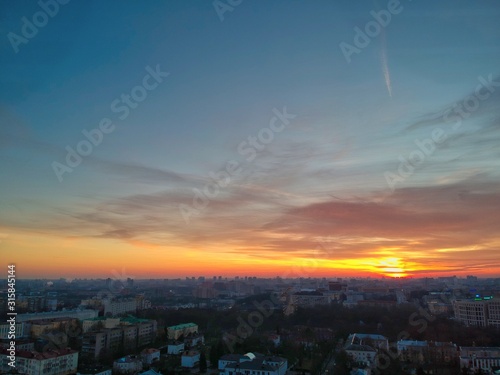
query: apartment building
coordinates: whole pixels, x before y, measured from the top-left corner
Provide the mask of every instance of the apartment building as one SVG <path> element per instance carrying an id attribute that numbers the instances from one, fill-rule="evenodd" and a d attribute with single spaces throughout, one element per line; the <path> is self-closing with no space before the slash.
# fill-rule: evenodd
<path id="1" fill-rule="evenodd" d="M 350 359 L 357 364 L 362 364 L 370 367 L 375 365 L 375 363 L 377 352 L 375 349 L 367 345 L 363 345 L 351 344 L 344 348 L 346 352 Z"/>
<path id="2" fill-rule="evenodd" d="M 479 326 L 477 327 L 493 326 L 500 327 L 500 301 L 494 299 L 490 297 L 484 297 L 481 299 L 477 298 L 473 300 L 458 300 L 454 301 L 453 306 L 456 321 L 457 320 L 468 326 Z"/>
<path id="3" fill-rule="evenodd" d="M 16 355 L 16 370 L 20 373 L 28 375 L 67 375 L 76 373 L 78 364 L 78 351 L 69 349 L 52 350 L 44 352 L 26 351 L 17 350 Z M 0 370 L 2 373 L 6 373 L 12 369 L 7 363 L 11 361 L 8 358 L 9 355 L 6 349 L 0 348 Z"/>
<path id="4" fill-rule="evenodd" d="M 59 317 L 59 318 L 46 319 L 38 320 L 31 322 L 27 323 L 29 326 L 30 334 L 32 338 L 39 338 L 44 334 L 51 331 L 56 330 L 61 330 L 75 323 L 76 319 L 74 318 Z"/>
<path id="5" fill-rule="evenodd" d="M 157 333 L 157 322 L 154 320 L 138 319 L 131 316 L 119 319 L 104 319 L 98 318 L 84 323 L 87 330 L 83 335 L 82 348 L 82 356 L 93 358 L 97 358 L 103 353 L 116 353 L 121 347 L 125 350 L 133 350 L 138 347 L 150 344 L 154 341 Z"/>
<path id="6" fill-rule="evenodd" d="M 137 300 L 134 298 L 122 298 L 120 299 L 113 299 L 103 300 L 104 312 L 105 316 L 109 314 L 113 316 L 121 315 L 129 313 L 135 313 L 137 309 Z"/>
<path id="7" fill-rule="evenodd" d="M 311 307 L 319 305 L 328 305 L 330 302 L 329 296 L 318 291 L 301 291 L 295 293 L 291 295 L 291 301 L 292 305 L 296 306 L 305 307 Z"/>
<path id="8" fill-rule="evenodd" d="M 168 339 L 171 340 L 177 340 L 179 337 L 184 336 L 184 337 L 192 333 L 197 333 L 198 331 L 198 325 L 193 323 L 183 323 L 185 324 L 181 324 L 173 326 L 167 327 L 167 331 Z"/>
<path id="9" fill-rule="evenodd" d="M 43 320 L 59 318 L 74 318 L 82 321 L 86 319 L 89 319 L 97 317 L 99 311 L 88 309 L 78 309 L 74 310 L 66 310 L 46 312 L 32 313 L 18 314 L 16 318 L 16 322 L 23 322 L 39 320 Z"/>
<path id="10" fill-rule="evenodd" d="M 15 328 L 12 332 L 10 323 L 6 322 L 1 322 L 0 325 L 0 340 L 4 340 L 9 339 L 9 333 L 14 333 L 16 338 L 20 338 L 24 336 L 24 322 L 20 322 L 16 321 Z"/>

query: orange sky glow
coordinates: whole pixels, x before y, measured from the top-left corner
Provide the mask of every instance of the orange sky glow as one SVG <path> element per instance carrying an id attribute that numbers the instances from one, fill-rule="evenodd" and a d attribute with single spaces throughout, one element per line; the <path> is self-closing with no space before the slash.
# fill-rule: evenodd
<path id="1" fill-rule="evenodd" d="M 472 273 L 467 267 L 469 252 L 462 249 L 438 249 L 433 253 L 442 255 L 433 259 L 421 256 L 415 257 L 400 249 L 387 247 L 371 252 L 371 256 L 353 254 L 335 258 L 335 250 L 329 249 L 324 245 L 318 246 L 307 255 L 292 256 L 288 253 L 281 255 L 271 251 L 260 250 L 254 253 L 248 251 L 220 246 L 169 247 L 135 241 L 125 241 L 105 239 L 72 238 L 61 238 L 57 236 L 37 233 L 11 231 L 8 235 L 2 235 L 2 246 L 11 250 L 8 259 L 9 264 L 16 264 L 18 278 L 127 278 L 173 278 L 189 276 L 221 276 L 225 277 L 246 276 L 295 278 L 300 277 L 403 277 L 464 276 Z M 481 276 L 494 276 L 500 273 L 499 267 L 492 267 L 473 274 Z"/>

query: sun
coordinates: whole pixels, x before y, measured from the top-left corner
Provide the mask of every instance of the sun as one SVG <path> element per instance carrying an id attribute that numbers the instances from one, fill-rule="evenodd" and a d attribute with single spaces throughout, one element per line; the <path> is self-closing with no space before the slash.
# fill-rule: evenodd
<path id="1" fill-rule="evenodd" d="M 393 257 L 385 258 L 379 260 L 376 266 L 378 272 L 386 276 L 395 278 L 399 278 L 408 276 L 407 270 L 405 266 L 405 262 L 401 258 Z"/>

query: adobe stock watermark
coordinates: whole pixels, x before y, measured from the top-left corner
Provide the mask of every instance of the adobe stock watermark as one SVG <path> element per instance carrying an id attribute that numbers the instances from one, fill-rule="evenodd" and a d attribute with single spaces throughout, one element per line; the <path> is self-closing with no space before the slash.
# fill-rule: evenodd
<path id="1" fill-rule="evenodd" d="M 229 351 L 233 353 L 235 344 L 242 344 L 244 340 L 253 335 L 255 331 L 264 324 L 265 320 L 271 316 L 283 304 L 279 297 L 271 292 L 269 299 L 259 302 L 253 301 L 255 309 L 248 314 L 245 319 L 240 314 L 237 318 L 238 325 L 236 329 L 236 335 L 230 334 L 225 334 L 223 339 Z M 314 249 L 315 251 L 313 259 L 303 259 L 300 265 L 294 265 L 290 271 L 282 275 L 282 279 L 297 278 L 309 277 L 313 272 L 317 270 L 318 264 L 317 259 L 319 257 L 323 258 L 331 255 L 331 250 L 325 246 L 326 241 L 317 241 Z"/>
<path id="2" fill-rule="evenodd" d="M 387 4 L 387 9 L 378 11 L 372 10 L 369 14 L 374 18 L 366 23 L 362 30 L 359 26 L 354 27 L 354 35 L 352 44 L 343 41 L 338 45 L 348 64 L 352 61 L 351 55 L 358 54 L 371 43 L 371 40 L 379 36 L 383 28 L 387 27 L 391 21 L 393 15 L 396 15 L 402 12 L 403 8 L 399 0 L 390 0 Z"/>
<path id="3" fill-rule="evenodd" d="M 265 319 L 273 315 L 275 308 L 280 305 L 280 300 L 275 294 L 271 293 L 269 299 L 266 299 L 260 302 L 253 300 L 253 304 L 256 309 L 248 314 L 245 320 L 240 314 L 237 319 L 238 325 L 236 329 L 236 336 L 232 334 L 225 334 L 223 339 L 229 351 L 233 354 L 235 344 L 239 343 L 242 344 L 244 340 L 253 335 L 254 331 L 264 324 Z"/>
<path id="4" fill-rule="evenodd" d="M 73 321 L 71 324 L 64 326 L 64 332 L 50 332 L 44 335 L 43 338 L 48 341 L 44 346 L 42 352 L 45 352 L 53 350 L 60 350 L 68 347 L 69 341 L 68 343 L 69 338 L 79 338 L 83 333 L 82 327 Z M 120 293 L 125 287 L 125 283 L 128 278 L 133 278 L 134 276 L 127 275 L 124 269 L 122 269 L 121 274 L 117 270 L 112 270 L 113 278 L 110 278 L 111 282 L 106 285 L 107 289 L 99 290 L 96 296 L 99 299 L 109 298 L 110 299 L 120 295 Z M 82 320 L 87 317 L 83 313 L 79 315 L 78 320 Z"/>
<path id="5" fill-rule="evenodd" d="M 414 312 L 409 316 L 408 321 L 409 326 L 415 327 L 418 333 L 422 333 L 428 328 L 428 324 L 433 322 L 438 318 L 432 314 L 428 308 L 426 308 L 419 303 L 418 310 Z M 397 347 L 391 346 L 387 352 L 378 352 L 376 358 L 376 367 L 374 370 L 374 374 L 382 374 L 379 370 L 384 370 L 388 368 L 393 360 L 401 359 Z M 402 340 L 412 340 L 411 334 L 408 331 L 404 330 L 398 333 L 395 344 Z M 450 304 L 453 298 L 447 296 L 446 294 L 440 293 L 439 297 L 443 303 Z M 449 358 L 443 359 L 444 363 L 448 363 L 452 360 Z"/>
<path id="6" fill-rule="evenodd" d="M 82 132 L 84 139 L 78 142 L 74 148 L 68 145 L 64 148 L 67 152 L 64 163 L 53 161 L 51 166 L 59 182 L 63 182 L 63 177 L 65 173 L 70 173 L 82 163 L 84 157 L 88 156 L 92 153 L 93 149 L 102 143 L 105 134 L 110 134 L 117 128 L 110 117 L 103 117 L 95 128 L 88 130 L 84 129 Z M 110 111 L 118 115 L 118 119 L 123 121 L 129 116 L 132 110 L 137 108 L 148 96 L 148 92 L 156 89 L 170 73 L 161 71 L 160 65 L 158 63 L 154 69 L 150 66 L 145 67 L 147 74 L 143 77 L 140 85 L 134 86 L 127 95 L 122 93 L 120 97 L 114 100 L 110 104 Z"/>
<path id="7" fill-rule="evenodd" d="M 234 12 L 232 11 L 244 1 L 242 0 L 215 0 L 212 4 L 218 16 L 220 21 L 223 22 L 225 18 L 224 14 L 228 12 Z"/>
<path id="8" fill-rule="evenodd" d="M 179 211 L 187 225 L 192 218 L 200 215 L 203 210 L 207 208 L 211 200 L 215 199 L 221 192 L 221 189 L 227 188 L 234 178 L 242 172 L 242 168 L 241 163 L 235 160 L 228 160 L 224 168 L 216 172 L 209 172 L 209 180 L 202 189 L 193 188 L 192 204 L 179 204 Z M 262 151 L 274 140 L 275 134 L 283 131 L 290 122 L 297 115 L 287 113 L 286 105 L 281 112 L 277 109 L 273 108 L 274 115 L 270 120 L 268 126 L 262 128 L 258 131 L 256 136 L 250 136 L 245 140 L 239 143 L 237 150 L 240 156 L 245 157 L 246 162 L 250 163 L 257 157 L 258 153 Z"/>
<path id="9" fill-rule="evenodd" d="M 447 131 L 440 127 L 435 127 L 431 132 L 430 137 L 421 140 L 417 138 L 414 142 L 417 147 L 406 157 L 399 155 L 398 159 L 400 162 L 396 171 L 393 172 L 389 171 L 384 172 L 384 178 L 391 191 L 393 193 L 397 184 L 403 182 L 413 175 L 418 168 L 437 150 L 439 145 L 443 143 L 448 137 Z M 487 78 L 480 76 L 478 78 L 479 83 L 475 89 L 474 94 L 470 95 L 460 102 L 455 103 L 444 111 L 441 117 L 442 122 L 446 124 L 453 121 L 452 131 L 458 130 L 461 126 L 463 120 L 467 118 L 480 107 L 480 102 L 487 100 L 500 84 L 500 82 L 493 80 L 493 75 L 489 74 Z"/>
<path id="10" fill-rule="evenodd" d="M 16 55 L 20 49 L 20 45 L 26 44 L 38 34 L 39 30 L 46 26 L 51 18 L 53 18 L 60 12 L 60 5 L 64 5 L 68 4 L 70 0 L 40 0 L 37 4 L 42 9 L 32 14 L 31 20 L 24 16 L 21 19 L 21 24 L 20 35 L 11 31 L 6 35 Z"/>

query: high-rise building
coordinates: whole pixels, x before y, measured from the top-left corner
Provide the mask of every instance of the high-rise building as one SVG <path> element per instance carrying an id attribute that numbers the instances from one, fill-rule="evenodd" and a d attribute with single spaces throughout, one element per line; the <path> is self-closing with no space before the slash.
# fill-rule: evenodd
<path id="1" fill-rule="evenodd" d="M 97 358 L 104 354 L 115 354 L 121 347 L 125 350 L 133 350 L 139 347 L 150 344 L 154 341 L 157 331 L 157 322 L 154 320 L 138 319 L 131 316 L 119 319 L 106 318 L 108 319 L 98 318 L 89 320 L 83 322 L 84 333 L 82 343 L 82 356 L 89 358 Z"/>
<path id="2" fill-rule="evenodd" d="M 500 301 L 495 300 L 491 297 L 477 297 L 473 300 L 458 300 L 454 301 L 453 306 L 456 321 L 459 321 L 468 326 L 480 326 L 478 327 L 493 326 L 500 327 Z"/>

